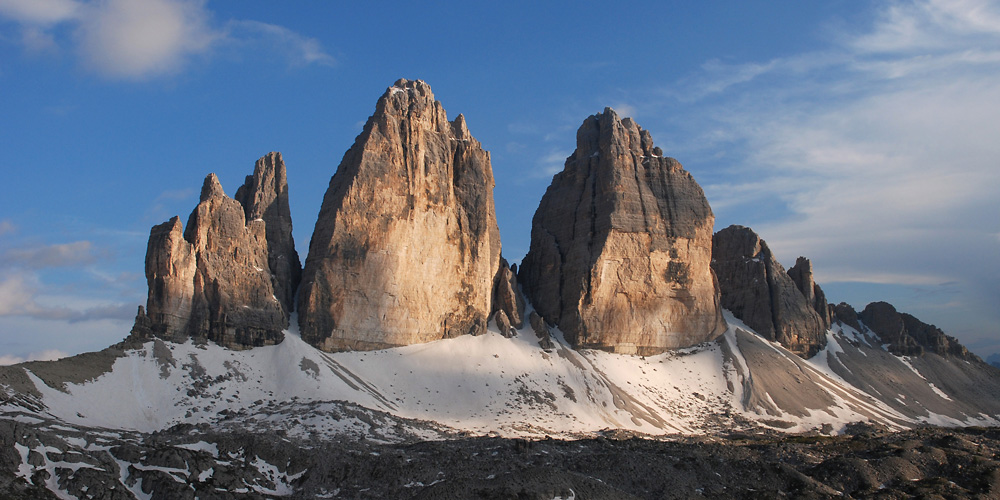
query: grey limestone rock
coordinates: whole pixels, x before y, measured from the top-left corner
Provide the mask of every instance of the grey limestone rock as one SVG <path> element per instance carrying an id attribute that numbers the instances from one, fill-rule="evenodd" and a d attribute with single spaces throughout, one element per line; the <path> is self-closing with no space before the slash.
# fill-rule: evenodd
<path id="1" fill-rule="evenodd" d="M 493 286 L 500 259 L 500 242 L 493 201 L 494 180 L 489 155 L 469 132 L 462 114 L 450 122 L 440 102 L 436 101 L 429 85 L 421 81 L 399 80 L 383 94 L 353 146 L 346 152 L 326 192 L 310 244 L 297 308 L 302 339 L 327 351 L 378 349 L 484 332 L 493 307 Z"/>
<path id="2" fill-rule="evenodd" d="M 243 205 L 247 221 L 261 220 L 265 222 L 265 237 L 268 248 L 268 264 L 272 277 L 272 285 L 276 296 L 283 306 L 286 314 L 294 310 L 294 295 L 301 278 L 301 264 L 292 235 L 292 223 L 289 205 L 286 167 L 280 152 L 271 152 L 256 161 L 254 174 L 246 177 L 244 185 L 237 190 L 235 199 Z"/>
<path id="3" fill-rule="evenodd" d="M 523 313 L 526 306 L 518 285 L 516 269 L 516 265 L 509 266 L 507 261 L 501 256 L 499 267 L 495 281 L 493 296 L 493 310 L 503 310 L 510 321 L 512 327 L 519 329 L 523 327 Z"/>
<path id="4" fill-rule="evenodd" d="M 586 119 L 578 130 L 576 151 L 567 159 L 563 171 L 555 175 L 532 220 L 531 245 L 519 271 L 519 281 L 535 309 L 550 322 L 557 324 L 574 346 L 645 355 L 693 345 L 718 337 L 726 328 L 719 306 L 718 289 L 710 266 L 711 238 L 714 216 L 700 186 L 676 160 L 663 156 L 648 133 L 629 118 L 622 119 L 610 108 Z"/>
<path id="5" fill-rule="evenodd" d="M 713 253 L 712 266 L 719 280 L 722 306 L 730 311 L 748 326 L 769 340 L 777 341 L 791 351 L 805 358 L 811 357 L 825 345 L 827 328 L 811 302 L 802 294 L 794 281 L 775 258 L 764 240 L 749 228 L 741 226 L 731 226 L 716 233 L 713 238 Z"/>
<path id="6" fill-rule="evenodd" d="M 830 304 L 830 313 L 833 320 L 849 326 L 860 332 L 862 331 L 857 311 L 851 306 L 844 302 L 834 305 Z"/>
<path id="7" fill-rule="evenodd" d="M 795 265 L 788 269 L 788 273 L 797 287 L 806 299 L 807 303 L 811 304 L 823 322 L 824 329 L 829 329 L 831 322 L 830 308 L 825 295 L 820 286 L 814 282 L 812 265 L 809 259 L 800 256 L 796 261 Z"/>
<path id="8" fill-rule="evenodd" d="M 202 188 L 200 202 L 190 216 L 185 230 L 177 216 L 151 229 L 146 256 L 146 275 L 149 288 L 146 310 L 139 309 L 133 333 L 138 336 L 154 336 L 179 342 L 191 338 L 214 341 L 225 346 L 237 348 L 276 344 L 283 339 L 282 330 L 287 327 L 289 311 L 276 293 L 294 294 L 292 271 L 297 265 L 291 235 L 291 223 L 287 207 L 287 188 L 281 156 L 272 153 L 270 165 L 262 159 L 238 196 L 243 202 L 226 196 L 215 174 L 207 175 Z M 274 274 L 270 261 L 288 263 L 289 274 Z M 274 223 L 275 229 L 267 230 L 268 219 Z M 271 257 L 272 248 L 282 256 Z"/>
<path id="9" fill-rule="evenodd" d="M 953 337 L 947 335 L 934 325 L 926 324 L 910 314 L 898 312 L 890 303 L 880 301 L 868 304 L 860 314 L 861 321 L 885 343 L 892 354 L 903 356 L 917 356 L 930 352 L 943 356 L 951 356 L 970 361 L 983 362 L 977 355 L 970 352 Z"/>

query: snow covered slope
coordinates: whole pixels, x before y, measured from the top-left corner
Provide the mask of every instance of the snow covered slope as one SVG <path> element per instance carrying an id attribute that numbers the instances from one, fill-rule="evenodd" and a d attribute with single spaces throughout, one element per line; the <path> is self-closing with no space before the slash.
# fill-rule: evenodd
<path id="1" fill-rule="evenodd" d="M 389 441 L 445 438 L 463 433 L 513 437 L 549 435 L 567 437 L 591 435 L 605 429 L 622 429 L 653 435 L 698 434 L 764 427 L 798 433 L 816 428 L 837 431 L 850 422 L 871 421 L 899 429 L 927 423 L 950 425 L 997 425 L 1000 412 L 1000 376 L 964 362 L 928 355 L 917 359 L 899 358 L 884 351 L 875 338 L 838 325 L 829 332 L 829 347 L 807 361 L 759 337 L 728 313 L 729 330 L 717 341 L 661 355 L 641 357 L 569 348 L 557 330 L 553 350 L 543 350 L 529 327 L 509 339 L 492 330 L 484 336 L 469 336 L 379 351 L 326 354 L 311 347 L 290 330 L 281 344 L 237 352 L 214 345 L 176 344 L 153 341 L 118 355 L 105 373 L 73 381 L 38 376 L 29 366 L 10 367 L 2 373 L 6 394 L 1 411 L 9 418 L 51 418 L 71 425 L 146 432 L 164 429 L 182 423 L 264 430 L 283 430 L 291 436 L 354 435 Z M 74 372 L 78 358 L 55 361 L 64 373 Z"/>

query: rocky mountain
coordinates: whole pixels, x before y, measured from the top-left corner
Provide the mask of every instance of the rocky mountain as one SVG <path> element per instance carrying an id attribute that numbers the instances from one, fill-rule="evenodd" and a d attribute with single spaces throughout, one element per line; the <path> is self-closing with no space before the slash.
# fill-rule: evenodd
<path id="1" fill-rule="evenodd" d="M 185 230 L 177 216 L 151 229 L 146 256 L 146 274 L 149 291 L 145 310 L 141 306 L 132 333 L 141 338 L 152 336 L 178 342 L 191 338 L 208 340 L 233 348 L 271 345 L 281 341 L 282 331 L 287 327 L 292 297 L 299 270 L 299 263 L 292 239 L 285 170 L 280 154 L 272 153 L 258 160 L 254 173 L 237 192 L 237 199 L 227 197 L 215 174 L 209 174 L 204 182 L 199 203 L 190 216 Z"/>
<path id="2" fill-rule="evenodd" d="M 299 321 L 303 339 L 327 351 L 378 349 L 484 332 L 491 312 L 494 280 L 500 267 L 500 242 L 492 194 L 494 184 L 490 156 L 470 133 L 462 115 L 449 122 L 445 111 L 424 81 L 399 80 L 383 94 L 362 132 L 344 156 L 326 192 L 310 244 L 299 299 Z"/>
<path id="3" fill-rule="evenodd" d="M 889 351 L 897 355 L 910 356 L 918 356 L 928 352 L 943 356 L 952 356 L 967 360 L 982 361 L 978 357 L 971 353 L 953 337 L 947 335 L 935 326 L 924 323 L 910 314 L 900 313 L 890 304 L 883 302 L 874 302 L 867 305 L 863 311 L 859 314 L 859 318 L 887 344 Z"/>
<path id="4" fill-rule="evenodd" d="M 576 151 L 567 159 L 563 171 L 555 175 L 532 220 L 531 245 L 519 271 L 519 279 L 529 300 L 545 321 L 558 326 L 575 347 L 596 348 L 627 354 L 654 354 L 715 339 L 726 328 L 719 305 L 719 293 L 710 264 L 714 217 L 700 186 L 679 163 L 654 146 L 650 134 L 628 118 L 622 119 L 609 107 L 604 112 L 587 118 L 578 130 Z"/>
<path id="5" fill-rule="evenodd" d="M 825 297 L 812 282 L 811 264 L 805 258 L 797 262 L 793 275 L 789 275 L 775 258 L 764 240 L 749 228 L 741 226 L 731 226 L 716 233 L 712 241 L 712 267 L 718 277 L 722 307 L 730 311 L 752 329 L 769 340 L 776 341 L 788 349 L 806 358 L 813 357 L 825 344 L 828 321 L 816 311 L 825 309 Z"/>
<path id="6" fill-rule="evenodd" d="M 451 122 L 425 82 L 398 80 L 384 95 L 329 183 L 302 271 L 292 238 L 285 165 L 279 153 L 264 155 L 231 199 L 211 173 L 185 229 L 178 217 L 151 229 L 146 261 L 149 296 L 126 340 L 101 352 L 0 368 L 0 498 L 263 498 L 406 497 L 423 498 L 840 497 L 1000 495 L 1000 438 L 994 430 L 927 430 L 926 426 L 1000 426 L 1000 370 L 988 365 L 936 327 L 878 301 L 858 312 L 846 302 L 831 306 L 813 276 L 812 262 L 801 256 L 787 273 L 764 240 L 747 227 L 732 226 L 712 235 L 714 217 L 700 187 L 681 165 L 654 146 L 648 132 L 610 109 L 585 119 L 564 170 L 554 177 L 533 218 L 531 248 L 520 267 L 501 257 L 490 158 L 459 116 Z"/>

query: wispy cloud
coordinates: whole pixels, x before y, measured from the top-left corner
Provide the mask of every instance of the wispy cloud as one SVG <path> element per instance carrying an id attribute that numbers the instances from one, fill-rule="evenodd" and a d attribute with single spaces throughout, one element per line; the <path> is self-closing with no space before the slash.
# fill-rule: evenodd
<path id="1" fill-rule="evenodd" d="M 571 153 L 564 150 L 557 149 L 553 149 L 538 159 L 536 165 L 536 170 L 532 173 L 531 177 L 538 178 L 549 178 L 563 170 L 567 158 Z"/>
<path id="2" fill-rule="evenodd" d="M 22 43 L 27 50 L 35 52 L 55 51 L 60 43 L 72 46 L 85 67 L 107 78 L 140 81 L 180 72 L 196 58 L 212 56 L 214 51 L 221 46 L 253 46 L 256 53 L 262 44 L 279 54 L 291 65 L 300 66 L 313 64 L 332 65 L 334 60 L 316 39 L 303 36 L 282 26 L 247 20 L 230 20 L 219 25 L 203 0 L 0 0 L 0 15 L 20 23 L 22 30 Z"/>
<path id="3" fill-rule="evenodd" d="M 38 319 L 65 321 L 72 323 L 108 319 L 126 320 L 134 317 L 136 305 L 127 304 L 100 304 L 76 308 L 70 307 L 66 304 L 75 300 L 71 298 L 58 298 L 59 305 L 50 304 L 41 297 L 42 284 L 35 274 L 22 271 L 0 274 L 0 316 L 20 316 Z"/>
<path id="4" fill-rule="evenodd" d="M 6 219 L 2 219 L 0 222 L 0 236 L 5 234 L 12 233 L 17 229 L 16 225 L 12 222 Z"/>
<path id="5" fill-rule="evenodd" d="M 673 100 L 671 106 L 696 114 L 703 130 L 715 130 L 711 148 L 728 151 L 724 157 L 710 157 L 711 151 L 691 147 L 726 174 L 716 172 L 704 188 L 722 224 L 751 222 L 784 262 L 803 254 L 813 259 L 819 281 L 880 283 L 911 286 L 955 282 L 961 300 L 994 304 L 978 311 L 1000 320 L 995 304 L 1000 301 L 1000 266 L 995 244 L 1000 227 L 1000 176 L 996 175 L 1000 144 L 995 138 L 1000 122 L 1000 7 L 994 1 L 935 1 L 891 2 L 863 32 L 841 33 L 826 50 L 767 61 L 730 64 L 710 60 L 699 73 L 662 92 Z M 773 213 L 762 214 L 762 207 L 777 207 Z"/>
<path id="6" fill-rule="evenodd" d="M 33 269 L 74 266 L 80 266 L 92 263 L 96 260 L 92 243 L 87 240 L 61 244 L 44 245 L 32 247 L 11 249 L 0 253 L 0 267 L 12 266 Z"/>
<path id="7" fill-rule="evenodd" d="M 293 65 L 302 66 L 313 64 L 332 66 L 336 64 L 336 60 L 324 50 L 320 41 L 314 38 L 307 37 L 282 26 L 249 20 L 238 20 L 228 22 L 228 30 L 230 34 L 230 40 L 234 40 L 240 43 L 255 43 L 263 45 Z"/>

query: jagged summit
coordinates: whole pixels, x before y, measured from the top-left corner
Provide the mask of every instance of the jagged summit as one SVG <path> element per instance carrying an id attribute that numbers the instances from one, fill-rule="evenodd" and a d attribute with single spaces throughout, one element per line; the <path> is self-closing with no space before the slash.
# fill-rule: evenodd
<path id="1" fill-rule="evenodd" d="M 303 339 L 326 350 L 376 349 L 484 332 L 492 308 L 492 292 L 500 261 L 500 243 L 492 194 L 494 183 L 489 155 L 470 134 L 463 115 L 449 122 L 444 109 L 425 82 L 401 79 L 385 91 L 354 145 L 347 151 L 326 192 L 310 244 L 299 300 L 299 321 Z"/>
<path id="2" fill-rule="evenodd" d="M 531 247 L 519 271 L 519 280 L 536 310 L 550 323 L 558 325 L 573 345 L 628 353 L 650 354 L 711 340 L 725 329 L 713 274 L 709 266 L 714 217 L 701 188 L 675 159 L 663 157 L 649 134 L 629 118 L 622 119 L 609 107 L 585 120 L 577 132 L 577 149 L 566 161 L 563 171 L 555 175 L 532 220 Z"/>
<path id="3" fill-rule="evenodd" d="M 294 298 L 301 279 L 302 266 L 292 238 L 292 223 L 289 205 L 286 167 L 280 152 L 271 152 L 257 160 L 253 175 L 246 176 L 245 183 L 236 192 L 235 199 L 243 205 L 247 222 L 262 219 L 265 223 L 265 233 L 268 250 L 268 265 L 272 275 L 272 284 L 276 298 L 282 303 L 286 315 L 294 309 Z"/>
<path id="4" fill-rule="evenodd" d="M 132 333 L 140 338 L 154 336 L 179 342 L 190 338 L 210 340 L 229 347 L 239 348 L 274 344 L 281 341 L 283 329 L 287 327 L 289 310 L 277 296 L 295 293 L 289 276 L 299 269 L 293 246 L 287 253 L 287 245 L 291 245 L 291 220 L 273 217 L 273 213 L 288 213 L 286 180 L 280 156 L 272 152 L 270 164 L 260 160 L 254 174 L 237 193 L 239 200 L 228 197 L 214 172 L 204 179 L 199 203 L 191 214 L 185 229 L 177 216 L 151 229 L 146 256 L 146 274 L 149 290 L 145 312 L 141 307 Z M 276 274 L 271 262 L 287 263 L 288 276 Z"/>
<path id="5" fill-rule="evenodd" d="M 717 275 L 720 288 L 722 306 L 767 339 L 775 341 L 806 358 L 813 356 L 825 345 L 827 325 L 816 309 L 815 289 L 812 282 L 811 264 L 807 266 L 808 261 L 798 263 L 794 273 L 802 283 L 802 287 L 814 296 L 812 300 L 807 299 L 792 277 L 784 269 L 776 259 L 765 241 L 748 227 L 733 225 L 717 232 L 712 239 L 712 267 Z"/>

